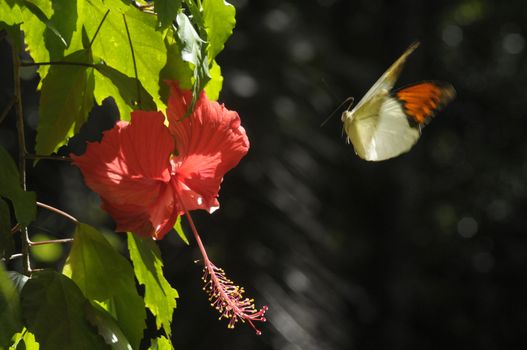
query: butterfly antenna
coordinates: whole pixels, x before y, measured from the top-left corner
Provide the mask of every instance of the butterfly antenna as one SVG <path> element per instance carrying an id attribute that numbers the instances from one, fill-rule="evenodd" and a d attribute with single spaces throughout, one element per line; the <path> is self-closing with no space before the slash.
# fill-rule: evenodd
<path id="1" fill-rule="evenodd" d="M 343 101 L 325 120 L 320 124 L 320 127 L 324 126 L 331 118 L 342 106 L 348 102 L 350 102 L 350 104 L 347 109 L 349 110 L 353 104 L 354 102 L 354 97 L 349 97 Z"/>

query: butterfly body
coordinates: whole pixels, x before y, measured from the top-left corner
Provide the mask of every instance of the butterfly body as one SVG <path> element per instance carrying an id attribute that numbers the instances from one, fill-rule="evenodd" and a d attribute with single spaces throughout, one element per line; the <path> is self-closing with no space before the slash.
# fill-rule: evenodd
<path id="1" fill-rule="evenodd" d="M 348 142 L 352 143 L 356 153 L 362 158 L 369 161 L 379 161 L 389 159 L 409 151 L 420 137 L 422 128 L 431 120 L 437 110 L 453 99 L 455 95 L 455 91 L 451 84 L 441 82 L 429 81 L 419 83 L 394 91 L 392 89 L 402 69 L 407 58 L 417 47 L 418 42 L 409 47 L 406 51 L 378 80 L 353 109 L 349 109 L 343 112 L 342 119 Z"/>

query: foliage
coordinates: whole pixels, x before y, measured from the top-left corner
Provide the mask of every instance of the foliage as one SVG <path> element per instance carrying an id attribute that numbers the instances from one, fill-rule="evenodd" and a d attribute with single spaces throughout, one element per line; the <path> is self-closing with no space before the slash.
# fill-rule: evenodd
<path id="1" fill-rule="evenodd" d="M 85 124 L 94 105 L 111 98 L 119 111 L 121 120 L 128 120 L 133 110 L 153 111 L 164 110 L 167 104 L 167 80 L 177 81 L 194 92 L 187 113 L 191 113 L 202 90 L 214 101 L 219 97 L 223 80 L 220 68 L 215 59 L 232 33 L 235 22 L 235 8 L 222 0 L 185 1 L 157 0 L 152 3 L 118 0 L 0 0 L 0 32 L 8 37 L 13 51 L 13 69 L 15 80 L 20 80 L 20 68 L 30 66 L 37 67 L 40 78 L 39 118 L 34 149 L 35 159 L 60 152 Z M 128 248 L 133 265 L 107 241 L 99 230 L 75 220 L 73 243 L 61 274 L 52 270 L 32 271 L 28 265 L 24 272 L 29 278 L 15 272 L 7 272 L 0 265 L 0 348 L 55 349 L 138 349 L 141 343 L 151 344 L 151 349 L 172 349 L 171 324 L 178 294 L 165 278 L 161 254 L 156 242 L 128 234 Z M 0 146 L 0 257 L 7 262 L 18 254 L 28 259 L 29 249 L 15 255 L 14 233 L 20 232 L 22 245 L 32 246 L 25 228 L 36 220 L 36 194 L 25 189 L 25 167 L 17 168 L 11 155 Z M 154 315 L 157 327 L 165 333 L 152 340 L 143 339 L 148 309 Z M 189 244 L 178 218 L 175 229 L 185 244 Z M 23 144 L 19 155 L 24 163 L 32 152 Z M 22 98 L 19 84 L 15 89 L 16 100 Z M 144 286 L 144 293 L 140 293 L 135 281 Z M 18 118 L 24 118 L 18 109 Z M 28 56 L 32 60 L 20 60 Z"/>

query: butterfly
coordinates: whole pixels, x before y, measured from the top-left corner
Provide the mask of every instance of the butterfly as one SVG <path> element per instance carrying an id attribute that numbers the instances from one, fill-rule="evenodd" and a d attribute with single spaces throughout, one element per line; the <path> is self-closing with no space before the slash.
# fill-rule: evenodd
<path id="1" fill-rule="evenodd" d="M 350 105 L 343 113 L 341 118 L 347 137 L 347 141 L 352 143 L 356 153 L 360 157 L 369 161 L 380 161 L 395 157 L 410 150 L 419 138 L 423 127 L 430 122 L 437 111 L 454 99 L 456 93 L 454 87 L 450 83 L 435 81 L 426 81 L 417 83 L 392 91 L 393 86 L 398 78 L 409 55 L 419 46 L 419 42 L 415 42 L 396 60 L 368 91 L 352 110 Z"/>

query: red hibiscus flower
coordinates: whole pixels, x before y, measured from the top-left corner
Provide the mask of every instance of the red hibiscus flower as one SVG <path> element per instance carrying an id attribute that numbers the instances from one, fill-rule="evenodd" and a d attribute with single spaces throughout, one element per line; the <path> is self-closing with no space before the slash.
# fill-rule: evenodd
<path id="1" fill-rule="evenodd" d="M 236 165 L 249 149 L 249 142 L 238 115 L 214 101 L 209 101 L 203 92 L 190 116 L 184 116 L 192 97 L 190 91 L 181 91 L 173 82 L 167 112 L 169 127 L 164 126 L 164 115 L 160 112 L 133 111 L 131 122 L 118 122 L 115 127 L 104 133 L 101 143 L 90 143 L 84 155 L 80 156 L 71 155 L 75 164 L 81 169 L 87 185 L 101 196 L 103 209 L 109 213 L 117 223 L 116 231 L 130 231 L 142 236 L 149 236 L 159 240 L 172 228 L 178 216 L 186 210 L 204 209 L 211 212 L 219 207 L 218 196 L 221 181 L 225 173 Z"/>
<path id="2" fill-rule="evenodd" d="M 211 212 L 219 207 L 218 194 L 221 182 L 225 173 L 235 167 L 248 150 L 249 142 L 237 113 L 209 99 L 202 93 L 192 114 L 185 116 L 192 97 L 191 91 L 181 91 L 174 82 L 169 82 L 171 89 L 167 112 L 169 127 L 164 124 L 165 116 L 160 112 L 132 111 L 131 122 L 118 122 L 114 128 L 105 132 L 101 143 L 90 143 L 82 156 L 71 155 L 74 163 L 82 171 L 87 185 L 101 196 L 103 209 L 109 213 L 117 223 L 116 231 L 129 231 L 142 236 L 160 240 L 173 226 L 179 215 L 186 214 L 203 258 L 205 289 L 213 306 L 220 312 L 221 316 L 229 319 L 229 328 L 233 328 L 238 321 L 247 322 L 260 334 L 252 322 L 265 320 L 266 306 L 256 310 L 253 299 L 244 297 L 244 289 L 237 286 L 227 278 L 223 269 L 216 267 L 209 259 L 189 212 L 198 208 Z"/>

